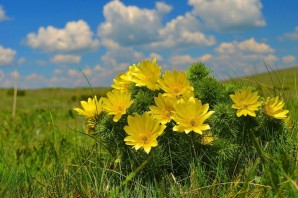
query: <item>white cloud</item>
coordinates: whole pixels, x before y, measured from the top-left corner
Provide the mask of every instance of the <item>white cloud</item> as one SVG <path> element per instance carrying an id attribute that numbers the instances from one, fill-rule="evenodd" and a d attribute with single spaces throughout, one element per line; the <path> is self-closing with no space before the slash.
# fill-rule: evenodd
<path id="1" fill-rule="evenodd" d="M 189 55 L 177 56 L 171 58 L 169 62 L 173 64 L 178 64 L 187 66 L 196 61 L 202 62 L 213 71 L 214 76 L 219 79 L 227 79 L 231 77 L 247 75 L 266 71 L 265 63 L 271 65 L 280 63 L 280 58 L 274 54 L 275 50 L 271 46 L 267 44 L 262 42 L 258 42 L 253 38 L 241 41 L 228 42 L 224 42 L 218 45 L 218 47 L 214 49 L 214 53 L 205 54 L 199 57 L 193 57 Z"/>
<path id="2" fill-rule="evenodd" d="M 20 76 L 19 72 L 15 70 L 11 72 L 10 75 L 11 77 L 15 79 L 15 78 L 19 78 Z"/>
<path id="3" fill-rule="evenodd" d="M 173 8 L 169 5 L 163 2 L 156 2 L 156 12 L 160 14 L 164 14 L 169 13 L 172 9 Z"/>
<path id="4" fill-rule="evenodd" d="M 10 19 L 8 18 L 10 17 L 7 17 L 4 9 L 3 6 L 0 5 L 0 22 L 3 21 Z"/>
<path id="5" fill-rule="evenodd" d="M 8 48 L 4 48 L 1 44 L 0 47 L 0 66 L 3 65 L 10 65 L 14 59 L 16 54 L 16 51 L 12 49 Z"/>
<path id="6" fill-rule="evenodd" d="M 45 76 L 37 73 L 33 73 L 29 75 L 23 77 L 19 79 L 20 84 L 20 88 L 31 88 L 52 87 L 71 87 L 69 88 L 78 87 L 88 87 L 89 85 L 84 76 L 85 74 L 89 81 L 93 87 L 103 87 L 111 85 L 112 78 L 116 77 L 115 71 L 111 70 L 112 69 L 107 69 L 99 65 L 94 66 L 86 66 L 80 70 L 81 69 L 70 69 L 66 67 L 62 67 L 58 69 L 55 69 L 49 77 L 45 77 Z M 10 77 L 3 80 L 0 79 L 1 85 L 2 86 L 10 87 L 13 86 L 14 79 Z M 1 69 L 0 71 L 0 78 L 1 76 Z"/>
<path id="7" fill-rule="evenodd" d="M 120 1 L 116 0 L 108 2 L 104 7 L 104 13 L 105 21 L 98 26 L 98 34 L 101 38 L 102 45 L 106 47 L 107 51 L 101 58 L 103 64 L 119 71 L 123 71 L 127 66 L 138 62 L 143 59 L 148 57 L 152 58 L 156 57 L 161 62 L 163 58 L 160 54 L 160 50 L 165 49 L 179 48 L 186 49 L 191 47 L 204 46 L 209 46 L 214 45 L 216 40 L 214 36 L 205 35 L 200 31 L 201 27 L 198 19 L 190 13 L 186 13 L 182 16 L 178 16 L 168 22 L 164 26 L 162 23 L 164 16 L 172 10 L 171 6 L 165 3 L 159 2 L 155 3 L 155 7 L 151 9 L 147 9 L 134 6 L 126 6 Z M 156 53 L 151 54 L 147 51 L 153 51 Z"/>
<path id="8" fill-rule="evenodd" d="M 49 79 L 48 79 L 41 75 L 36 73 L 33 73 L 29 75 L 24 77 L 21 81 L 22 81 L 22 88 L 35 88 L 48 87 L 49 85 Z M 37 82 L 39 83 L 36 83 Z"/>
<path id="9" fill-rule="evenodd" d="M 77 55 L 67 54 L 58 54 L 51 58 L 51 62 L 55 63 L 56 64 L 79 64 L 81 60 L 81 56 Z"/>
<path id="10" fill-rule="evenodd" d="M 25 75 L 16 71 L 5 72 L 0 69 L 0 81 L 1 87 L 13 87 L 15 83 L 15 77 L 18 77 L 18 83 L 19 81 L 18 87 L 22 89 L 27 89 L 47 87 L 67 87 L 71 88 L 76 87 L 88 87 L 89 85 L 81 71 L 78 69 L 70 69 L 67 67 L 61 67 L 58 69 L 56 69 L 50 74 L 45 75 L 35 72 Z M 115 71 L 105 68 L 97 64 L 98 65 L 92 66 L 85 66 L 82 70 L 87 77 L 93 88 L 94 87 L 104 87 L 108 86 L 112 83 L 112 79 L 116 76 Z"/>
<path id="11" fill-rule="evenodd" d="M 164 27 L 159 30 L 159 39 L 154 42 L 150 43 L 149 45 L 152 49 L 157 48 L 170 48 L 177 47 L 184 48 L 196 46 L 212 46 L 215 42 L 215 37 L 211 36 L 207 36 L 201 32 L 200 33 L 201 26 L 198 20 L 190 13 L 186 13 L 186 14 L 182 16 L 178 16 L 169 22 Z"/>
<path id="12" fill-rule="evenodd" d="M 93 39 L 93 33 L 90 28 L 86 22 L 82 20 L 74 21 L 67 23 L 64 29 L 59 29 L 52 26 L 45 27 L 40 27 L 37 33 L 29 33 L 26 38 L 25 43 L 32 48 L 37 49 L 41 49 L 46 52 L 54 52 L 56 51 L 61 52 L 65 52 L 81 50 L 90 50 L 95 49 L 99 47 L 99 42 L 97 39 Z"/>
<path id="13" fill-rule="evenodd" d="M 101 58 L 104 64 L 108 66 L 112 69 L 116 69 L 121 70 L 125 68 L 131 64 L 132 63 L 139 62 L 142 58 L 143 60 L 144 56 L 142 53 L 138 52 L 131 47 L 125 47 L 121 46 L 117 43 L 111 40 L 104 40 L 103 43 L 107 48 L 108 49 L 106 53 Z"/>
<path id="14" fill-rule="evenodd" d="M 198 62 L 202 62 L 204 63 L 211 60 L 212 59 L 212 55 L 210 54 L 205 54 L 199 57 L 193 57 L 187 54 L 185 55 L 174 55 L 170 57 L 168 63 L 169 61 L 170 66 L 179 69 L 177 68 L 185 69 L 193 63 Z"/>
<path id="15" fill-rule="evenodd" d="M 57 72 L 53 73 L 52 77 L 48 80 L 48 86 L 61 87 L 61 86 L 66 87 L 80 87 L 78 86 L 88 87 L 89 85 L 85 78 L 85 76 L 86 76 L 92 87 L 108 86 L 111 82 L 110 83 L 111 80 L 114 76 L 114 72 L 113 70 L 104 68 L 99 65 L 96 65 L 92 67 L 90 66 L 85 66 L 87 67 L 80 69 L 82 70 L 76 69 L 66 69 L 68 68 L 61 69 Z"/>
<path id="16" fill-rule="evenodd" d="M 278 59 L 279 58 L 274 55 L 270 54 L 266 56 L 264 56 L 264 62 L 267 64 L 271 65 L 275 63 Z"/>
<path id="17" fill-rule="evenodd" d="M 293 32 L 285 33 L 283 36 L 283 38 L 291 40 L 298 40 L 298 25 Z"/>
<path id="18" fill-rule="evenodd" d="M 249 28 L 254 27 L 265 26 L 266 24 L 265 20 L 264 20 L 261 12 L 262 6 L 260 0 L 189 0 L 188 3 L 194 7 L 192 13 L 200 18 L 207 27 L 216 30 L 240 30 Z"/>
<path id="19" fill-rule="evenodd" d="M 122 46 L 142 45 L 152 41 L 156 40 L 158 36 L 158 30 L 160 29 L 162 16 L 167 13 L 170 12 L 171 8 L 170 6 L 166 4 L 161 2 L 157 3 L 155 9 L 142 9 L 136 6 L 125 6 L 122 2 L 115 0 L 116 1 L 111 1 L 104 6 L 104 12 L 105 22 L 100 25 L 98 29 L 98 35 L 105 39 L 112 40 Z"/>
<path id="20" fill-rule="evenodd" d="M 163 57 L 159 54 L 152 52 L 151 54 L 150 52 L 149 58 L 153 60 L 155 57 L 157 60 L 158 61 L 162 61 L 163 59 Z"/>
<path id="21" fill-rule="evenodd" d="M 182 67 L 182 66 L 186 66 L 198 60 L 195 59 L 197 58 L 194 58 L 189 55 L 174 55 L 169 58 L 169 63 L 171 66 L 172 67 L 177 68 L 175 69 Z"/>
<path id="22" fill-rule="evenodd" d="M 171 11 L 172 7 L 162 2 L 157 2 L 154 9 L 144 9 L 134 6 L 125 6 L 121 1 L 112 1 L 104 6 L 104 10 L 105 22 L 100 25 L 98 29 L 98 35 L 104 40 L 110 40 L 119 45 L 119 46 L 132 47 L 141 47 L 153 49 L 156 48 L 188 47 L 197 46 L 209 46 L 215 44 L 215 38 L 212 36 L 207 36 L 200 32 L 200 23 L 194 16 L 187 12 L 184 16 L 179 16 L 170 21 L 164 27 L 162 24 L 162 17 L 166 14 Z"/>
<path id="23" fill-rule="evenodd" d="M 282 57 L 283 63 L 287 64 L 291 64 L 295 63 L 296 59 L 296 57 L 292 55 L 287 55 L 289 56 L 284 56 Z"/>
<path id="24" fill-rule="evenodd" d="M 22 57 L 20 58 L 19 58 L 17 62 L 18 64 L 19 65 L 20 65 L 26 62 L 26 58 Z"/>
<path id="25" fill-rule="evenodd" d="M 215 49 L 218 53 L 225 54 L 232 54 L 239 51 L 254 53 L 270 53 L 274 52 L 274 49 L 273 49 L 268 45 L 265 43 L 260 43 L 254 40 L 256 39 L 252 38 L 251 39 L 245 40 L 241 42 L 226 42 L 222 43 Z"/>
<path id="26" fill-rule="evenodd" d="M 198 58 L 200 59 L 197 59 L 201 62 L 203 62 L 204 63 L 209 61 L 214 57 L 210 54 L 206 54 L 204 55 Z"/>
<path id="27" fill-rule="evenodd" d="M 38 81 L 42 80 L 42 81 L 46 80 L 44 77 L 38 74 L 34 73 L 31 74 L 25 77 L 25 80 L 32 81 L 36 81 L 34 82 Z"/>

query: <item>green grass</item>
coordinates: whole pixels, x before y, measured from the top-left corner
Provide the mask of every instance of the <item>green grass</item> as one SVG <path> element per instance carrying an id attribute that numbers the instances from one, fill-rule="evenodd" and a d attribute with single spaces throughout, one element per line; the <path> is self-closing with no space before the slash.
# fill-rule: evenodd
<path id="1" fill-rule="evenodd" d="M 298 98 L 298 67 L 294 67 L 290 68 L 277 70 L 271 70 L 271 68 L 268 68 L 268 72 L 245 77 L 236 78 L 228 81 L 229 82 L 234 82 L 244 84 L 242 83 L 247 83 L 256 85 L 260 86 L 263 90 L 267 90 L 269 93 L 275 91 L 279 91 L 288 96 L 290 96 L 296 99 Z"/>
<path id="2" fill-rule="evenodd" d="M 296 157 L 297 153 L 285 154 L 280 148 L 276 148 L 275 168 L 272 172 L 272 164 L 262 164 L 259 158 L 255 160 L 249 160 L 246 168 L 229 179 L 222 168 L 226 164 L 219 162 L 215 164 L 205 164 L 193 163 L 187 177 L 179 178 L 172 174 L 165 174 L 162 180 L 153 182 L 143 182 L 134 172 L 129 176 L 135 176 L 127 180 L 128 175 L 124 175 L 114 169 L 115 162 L 109 156 L 104 154 L 99 143 L 84 133 L 84 119 L 76 114 L 72 109 L 80 105 L 79 101 L 93 95 L 92 91 L 88 88 L 66 89 L 49 89 L 25 90 L 25 96 L 18 96 L 16 116 L 12 117 L 12 106 L 13 98 L 7 89 L 0 89 L 0 95 L 1 99 L 0 108 L 0 197 L 275 197 L 298 197 L 298 167 L 292 156 Z M 261 87 L 265 95 L 276 93 L 285 97 L 287 102 L 287 108 L 291 110 L 291 116 L 294 122 L 298 121 L 297 103 L 298 99 L 296 78 L 298 71 L 298 67 L 271 73 L 262 74 L 251 77 L 232 80 L 232 82 L 241 83 L 248 82 Z M 108 89 L 96 88 L 93 92 L 99 96 L 103 96 Z M 297 129 L 293 128 L 292 134 L 296 135 Z M 260 166 L 264 169 L 262 173 L 258 172 Z M 214 168 L 215 172 L 212 172 L 209 166 Z"/>

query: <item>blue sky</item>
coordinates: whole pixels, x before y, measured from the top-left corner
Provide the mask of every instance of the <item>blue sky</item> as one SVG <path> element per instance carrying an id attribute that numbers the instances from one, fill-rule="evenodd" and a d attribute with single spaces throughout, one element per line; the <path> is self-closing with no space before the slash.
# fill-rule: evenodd
<path id="1" fill-rule="evenodd" d="M 93 86 L 110 86 L 117 73 L 125 71 L 131 65 L 145 59 L 157 58 L 158 63 L 164 70 L 171 69 L 185 70 L 191 63 L 198 61 L 203 62 L 213 71 L 213 75 L 219 79 L 245 75 L 266 71 L 264 62 L 275 68 L 283 68 L 297 66 L 298 58 L 298 2 L 294 0 L 281 1 L 257 0 L 191 0 L 183 1 L 167 0 L 159 1 L 121 0 L 109 1 L 103 0 L 73 1 L 59 0 L 45 1 L 29 0 L 25 1 L 13 0 L 0 0 L 0 87 L 13 87 L 17 75 L 20 88 L 63 87 L 89 86 L 81 72 L 83 71 Z"/>

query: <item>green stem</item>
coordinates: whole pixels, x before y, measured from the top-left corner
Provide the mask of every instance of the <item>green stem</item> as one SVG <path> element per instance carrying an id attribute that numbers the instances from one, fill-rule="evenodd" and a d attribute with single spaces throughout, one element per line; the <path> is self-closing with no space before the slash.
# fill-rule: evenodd
<path id="1" fill-rule="evenodd" d="M 150 158 L 146 160 L 132 172 L 126 177 L 125 181 L 124 181 L 119 185 L 121 186 L 116 187 L 115 192 L 116 192 L 116 196 L 119 192 L 120 188 L 127 184 L 137 173 L 141 171 L 148 162 L 149 161 L 151 157 L 148 157 Z"/>
<path id="2" fill-rule="evenodd" d="M 269 157 L 269 156 L 266 155 L 262 150 L 258 142 L 258 140 L 255 136 L 252 130 L 249 130 L 249 135 L 254 147 L 259 155 L 263 163 L 266 163 L 268 161 Z"/>

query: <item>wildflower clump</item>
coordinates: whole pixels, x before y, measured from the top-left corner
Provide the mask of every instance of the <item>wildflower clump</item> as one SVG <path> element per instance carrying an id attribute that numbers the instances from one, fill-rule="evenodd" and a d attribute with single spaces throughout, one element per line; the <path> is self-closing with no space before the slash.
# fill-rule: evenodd
<path id="1" fill-rule="evenodd" d="M 195 98 L 191 97 L 186 101 L 182 100 L 184 101 L 177 103 L 175 107 L 176 111 L 175 113 L 174 120 L 177 124 L 173 129 L 175 131 L 188 133 L 192 131 L 202 135 L 204 131 L 209 130 L 210 126 L 209 125 L 204 123 L 206 119 L 207 119 L 215 112 L 213 111 L 209 111 L 208 113 L 209 105 L 207 104 L 202 105 L 201 101 Z"/>
<path id="2" fill-rule="evenodd" d="M 126 114 L 126 111 L 133 102 L 129 93 L 122 93 L 122 92 L 118 90 L 114 90 L 112 91 L 107 93 L 107 98 L 102 98 L 102 105 L 104 110 L 110 115 L 114 115 L 113 121 L 116 122 L 120 119 L 122 115 Z"/>
<path id="3" fill-rule="evenodd" d="M 166 71 L 163 77 L 163 79 L 160 79 L 159 82 L 160 88 L 165 91 L 165 96 L 176 97 L 181 96 L 193 91 L 193 87 L 191 85 L 190 87 L 190 82 L 188 80 L 186 76 L 186 72 L 179 72 L 176 70 L 172 71 L 174 72 L 168 71 Z"/>
<path id="4" fill-rule="evenodd" d="M 256 117 L 256 113 L 255 112 L 261 104 L 258 100 L 259 98 L 259 97 L 256 91 L 252 93 L 250 88 L 244 88 L 240 91 L 238 91 L 234 94 L 231 94 L 230 97 L 233 101 L 234 103 L 232 106 L 232 108 L 237 109 L 237 113 L 236 113 L 238 117 L 243 116 L 241 115 L 245 116 L 249 115 L 250 116 Z"/>
<path id="5" fill-rule="evenodd" d="M 97 119 L 101 113 L 102 111 L 102 99 L 101 97 L 98 101 L 97 96 L 94 96 L 94 98 L 88 98 L 88 100 L 86 101 L 81 101 L 82 110 L 81 108 L 74 108 L 74 110 L 78 112 L 78 114 L 85 116 L 87 121 L 86 120 L 86 124 L 87 130 L 85 131 L 89 134 L 93 133 L 94 131 Z"/>
<path id="6" fill-rule="evenodd" d="M 88 98 L 88 101 L 81 101 L 81 106 L 84 108 L 75 108 L 73 109 L 79 113 L 79 114 L 84 116 L 89 119 L 92 118 L 94 118 L 99 115 L 102 111 L 102 99 L 99 100 L 98 101 L 96 96 L 93 97 L 95 98 Z"/>
<path id="7" fill-rule="evenodd" d="M 278 119 L 283 120 L 287 118 L 287 115 L 289 111 L 283 109 L 285 104 L 284 102 L 277 97 L 272 98 L 268 97 L 265 102 L 264 104 L 264 108 L 267 115 L 273 118 L 274 118 Z"/>
<path id="8" fill-rule="evenodd" d="M 140 180 L 150 180 L 161 179 L 167 174 L 173 174 L 179 177 L 186 177 L 190 170 L 190 164 L 197 163 L 207 166 L 210 171 L 209 177 L 214 179 L 214 171 L 221 165 L 231 178 L 237 170 L 239 172 L 259 154 L 255 148 L 256 144 L 267 145 L 268 152 L 273 152 L 274 145 L 279 144 L 279 140 L 290 149 L 290 133 L 286 133 L 288 129 L 286 123 L 289 111 L 284 109 L 285 103 L 277 97 L 264 99 L 260 92 L 251 86 L 239 86 L 223 83 L 210 76 L 210 71 L 203 63 L 193 63 L 187 71 L 167 70 L 163 73 L 156 59 L 151 60 L 144 60 L 139 63 L 129 66 L 127 71 L 117 75 L 113 81 L 112 90 L 99 100 L 95 97 L 81 102 L 83 109 L 75 108 L 77 112 L 89 119 L 97 118 L 93 122 L 94 138 L 98 141 L 106 156 L 114 160 L 113 168 L 125 175 L 140 169 Z"/>
<path id="9" fill-rule="evenodd" d="M 175 105 L 176 99 L 172 97 L 168 97 L 160 93 L 159 92 L 158 97 L 154 97 L 155 105 L 149 107 L 150 111 L 149 112 L 152 116 L 162 124 L 165 124 L 171 121 L 175 112 Z"/>
<path id="10" fill-rule="evenodd" d="M 157 139 L 163 132 L 166 127 L 165 125 L 160 125 L 158 120 L 157 120 L 152 117 L 147 113 L 142 114 L 144 115 L 140 115 L 136 114 L 133 118 L 132 116 L 128 116 L 128 125 L 123 128 L 128 135 L 124 140 L 126 144 L 132 146 L 137 150 L 142 147 L 143 147 L 145 152 L 149 153 L 151 149 L 151 147 L 156 147 L 158 144 Z"/>

